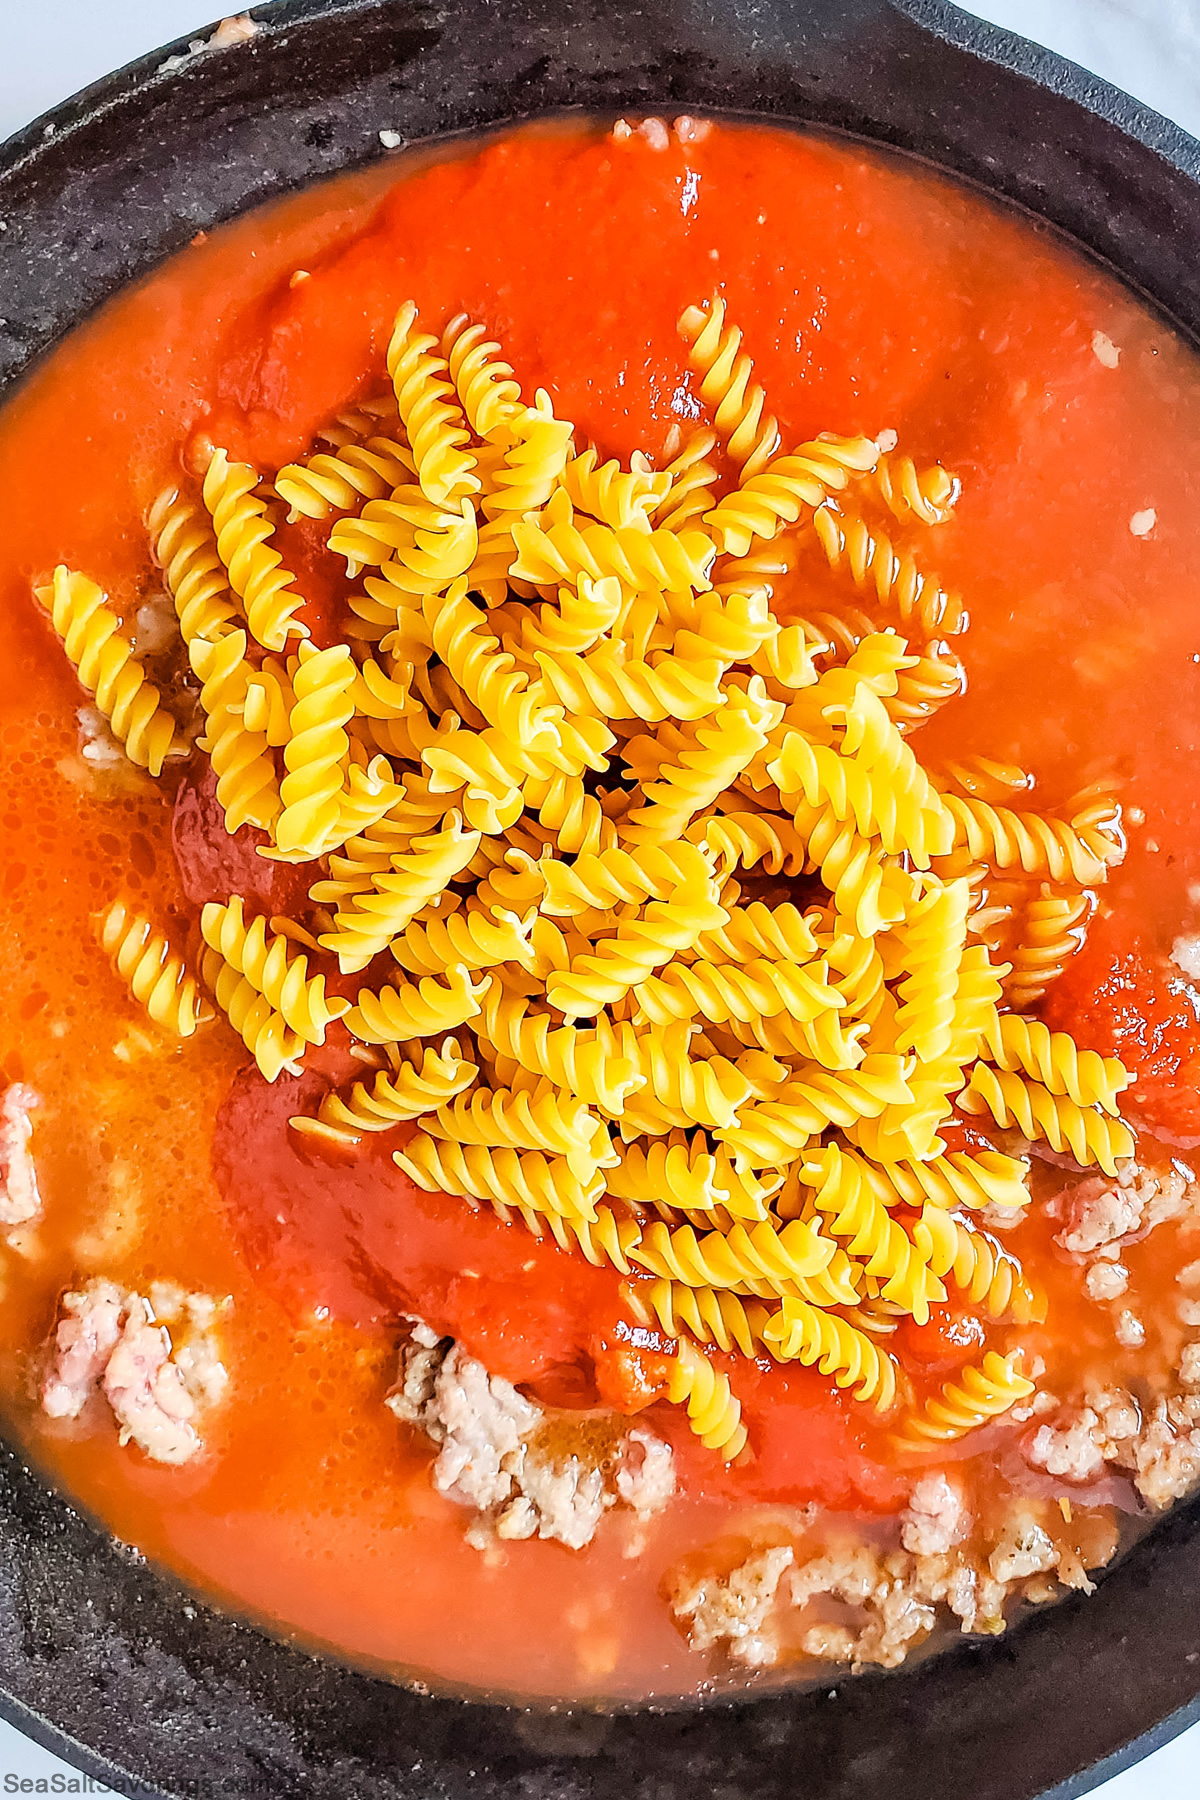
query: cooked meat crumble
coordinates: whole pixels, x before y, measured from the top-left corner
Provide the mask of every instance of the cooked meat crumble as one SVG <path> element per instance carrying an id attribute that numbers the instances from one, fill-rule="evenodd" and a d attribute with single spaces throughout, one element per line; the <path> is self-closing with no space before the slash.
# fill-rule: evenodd
<path id="1" fill-rule="evenodd" d="M 675 1491 L 671 1446 L 641 1426 L 626 1431 L 624 1420 L 613 1414 L 575 1413 L 539 1406 L 464 1351 L 417 1319 L 400 1354 L 397 1384 L 385 1402 L 397 1418 L 422 1430 L 439 1449 L 431 1474 L 436 1489 L 475 1513 L 469 1536 L 480 1548 L 495 1538 L 510 1540 L 540 1536 L 579 1549 L 591 1541 L 606 1510 L 619 1503 L 644 1516 L 661 1509 Z"/>
<path id="2" fill-rule="evenodd" d="M 41 1212 L 41 1202 L 33 1159 L 29 1147 L 33 1129 L 30 1113 L 40 1104 L 38 1094 L 25 1083 L 13 1083 L 5 1091 L 0 1101 L 0 1225 L 17 1225 L 29 1221 Z"/>
<path id="3" fill-rule="evenodd" d="M 94 1393 L 102 1393 L 118 1425 L 121 1443 L 135 1442 L 151 1460 L 175 1465 L 189 1460 L 203 1449 L 196 1416 L 221 1398 L 228 1378 L 212 1330 L 218 1303 L 207 1295 L 188 1294 L 168 1284 L 154 1284 L 149 1298 L 100 1276 L 64 1296 L 49 1365 L 42 1387 L 42 1408 L 52 1419 L 78 1419 Z M 168 1325 L 175 1324 L 176 1345 Z"/>

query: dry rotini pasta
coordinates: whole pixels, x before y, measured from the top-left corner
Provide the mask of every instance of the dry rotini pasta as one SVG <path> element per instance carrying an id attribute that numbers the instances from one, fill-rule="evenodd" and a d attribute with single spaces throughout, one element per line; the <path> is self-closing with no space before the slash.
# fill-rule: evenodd
<path id="1" fill-rule="evenodd" d="M 973 1303 L 981 1304 L 993 1319 L 1008 1315 L 1020 1324 L 1043 1320 L 1047 1306 L 1043 1292 L 1025 1276 L 1019 1261 L 988 1236 L 935 1205 L 928 1204 L 912 1230 L 912 1240 L 935 1275 L 946 1277 Z"/>
<path id="2" fill-rule="evenodd" d="M 896 612 L 903 627 L 922 639 L 935 639 L 959 632 L 965 624 L 965 611 L 960 597 L 945 590 L 921 571 L 911 554 L 898 552 L 885 532 L 871 530 L 865 520 L 851 512 L 828 504 L 819 506 L 813 516 L 814 534 L 834 572 L 846 571 L 860 593 L 873 592 L 880 605 Z"/>
<path id="3" fill-rule="evenodd" d="M 784 524 L 795 524 L 802 514 L 814 512 L 831 494 L 844 488 L 853 475 L 871 472 L 880 454 L 873 440 L 862 438 L 842 440 L 825 438 L 802 445 L 789 455 L 773 458 L 761 471 L 744 479 L 740 487 L 720 500 L 704 520 L 721 553 L 745 557 L 755 540 L 768 543 Z"/>
<path id="4" fill-rule="evenodd" d="M 1118 1112 L 1127 1071 L 1026 1016 L 1084 937 L 1094 895 L 1125 848 L 1119 807 L 1097 786 L 1044 813 L 1026 771 L 977 755 L 927 767 L 919 728 L 964 689 L 963 661 L 943 640 L 968 626 L 964 602 L 924 572 L 921 534 L 942 526 L 959 498 L 957 478 L 870 437 L 819 434 L 788 454 L 723 300 L 684 313 L 681 355 L 710 424 L 622 464 L 583 442 L 543 389 L 528 403 L 499 343 L 465 316 L 423 331 L 411 302 L 398 311 L 386 358 L 394 392 L 341 414 L 270 481 L 216 450 L 199 486 L 160 494 L 147 521 L 205 720 L 203 740 L 228 832 L 255 827 L 263 857 L 304 865 L 308 902 L 269 920 L 240 894 L 203 908 L 201 978 L 269 1081 L 302 1068 L 307 1048 L 329 1039 L 340 1080 L 292 1123 L 318 1153 L 359 1154 L 373 1135 L 404 1128 L 393 1156 L 405 1175 L 622 1278 L 627 1318 L 666 1346 L 655 1380 L 709 1446 L 732 1459 L 748 1440 L 738 1401 L 739 1359 L 804 1364 L 880 1414 L 907 1447 L 927 1448 L 1002 1414 L 1031 1387 L 1015 1358 L 992 1350 L 900 1422 L 899 1321 L 921 1330 L 944 1303 L 970 1307 L 986 1336 L 1039 1321 L 1045 1297 L 1015 1254 L 980 1228 L 1029 1206 L 1028 1163 L 987 1140 L 989 1121 L 1112 1175 L 1133 1141 Z M 158 773 L 177 729 L 96 584 L 63 568 L 41 592 L 76 669 L 134 760 Z M 195 984 L 165 940 L 118 901 L 104 918 L 101 941 L 153 1019 L 187 1036 L 204 1013 Z M 285 566 L 299 529 L 345 559 L 354 585 L 320 623 Z M 811 613 L 776 609 L 815 552 L 829 563 Z"/>
<path id="5" fill-rule="evenodd" d="M 673 1403 L 685 1406 L 693 1429 L 706 1447 L 719 1452 L 726 1461 L 733 1461 L 746 1445 L 746 1427 L 742 1424 L 740 1405 L 727 1375 L 714 1369 L 708 1359 L 685 1338 L 677 1341 L 668 1379 L 667 1396 Z"/>
<path id="6" fill-rule="evenodd" d="M 1118 1159 L 1130 1156 L 1134 1146 L 1133 1134 L 1125 1123 L 1094 1107 L 1082 1106 L 1064 1094 L 1056 1094 L 1036 1081 L 980 1063 L 975 1066 L 968 1084 L 959 1097 L 959 1106 L 971 1113 L 989 1112 L 1001 1127 L 1015 1125 L 1026 1137 L 1043 1139 L 1056 1151 L 1070 1153 L 1080 1165 L 1097 1165 L 1108 1175 L 1116 1175 Z"/>
<path id="7" fill-rule="evenodd" d="M 130 760 L 157 777 L 171 751 L 187 747 L 179 742 L 176 721 L 145 672 L 100 586 L 59 564 L 49 585 L 36 590 L 38 600 L 46 608 L 82 686 L 93 698 Z"/>
<path id="8" fill-rule="evenodd" d="M 884 507 L 902 524 L 917 520 L 928 526 L 943 523 L 951 514 L 960 492 L 960 481 L 939 464 L 919 470 L 912 457 L 891 451 L 881 455 L 875 465 L 857 484 L 863 494 Z"/>
<path id="9" fill-rule="evenodd" d="M 167 488 L 154 501 L 146 517 L 152 551 L 175 606 L 184 645 L 190 646 L 195 638 L 215 640 L 236 626 L 239 613 L 211 526 L 203 509 L 184 500 L 176 488 Z"/>
<path id="10" fill-rule="evenodd" d="M 274 527 L 261 494 L 259 473 L 249 464 L 230 462 L 224 449 L 217 448 L 212 453 L 203 483 L 203 500 L 212 518 L 218 552 L 232 588 L 242 604 L 251 636 L 268 650 L 281 651 L 292 637 L 307 638 L 308 626 L 296 616 L 305 603 L 272 540 Z"/>
<path id="11" fill-rule="evenodd" d="M 276 491 L 291 509 L 290 518 L 302 516 L 318 520 L 327 519 L 334 510 L 349 510 L 364 502 L 385 498 L 416 473 L 412 454 L 406 447 L 381 437 L 373 437 L 362 443 L 347 443 L 334 453 L 321 452 L 280 469 L 273 480 Z"/>
<path id="12" fill-rule="evenodd" d="M 1009 952 L 1010 969 L 1004 980 L 1004 992 L 1010 1004 L 1018 1010 L 1034 1006 L 1045 994 L 1083 944 L 1093 905 L 1092 897 L 1088 893 L 1055 895 L 1044 887 L 1038 896 L 1029 900 L 1019 923 L 1015 940 Z"/>
<path id="13" fill-rule="evenodd" d="M 784 1298 L 778 1312 L 764 1330 L 764 1338 L 772 1353 L 784 1361 L 794 1360 L 818 1367 L 823 1374 L 831 1375 L 838 1386 L 852 1389 L 858 1399 L 871 1404 L 879 1412 L 887 1412 L 895 1402 L 897 1382 L 896 1365 L 890 1355 L 850 1322 L 803 1299 Z"/>
<path id="14" fill-rule="evenodd" d="M 387 368 L 395 392 L 398 411 L 411 447 L 420 488 L 435 506 L 446 507 L 479 490 L 479 481 L 474 472 L 474 458 L 466 447 L 470 437 L 455 397 L 446 360 L 437 354 L 437 339 L 416 329 L 417 308 L 409 302 L 398 312 L 387 353 Z"/>
<path id="15" fill-rule="evenodd" d="M 184 1039 L 193 1035 L 199 1022 L 212 1014 L 198 993 L 196 980 L 164 935 L 156 932 L 148 918 L 131 911 L 121 899 L 115 900 L 99 922 L 100 943 L 115 969 L 152 1020 Z"/>
<path id="16" fill-rule="evenodd" d="M 303 1133 L 353 1145 L 363 1133 L 381 1132 L 428 1113 L 448 1102 L 476 1082 L 478 1066 L 464 1059 L 456 1039 L 448 1037 L 438 1050 L 428 1045 L 415 1045 L 413 1057 L 398 1058 L 394 1067 L 377 1071 L 372 1082 L 356 1081 L 345 1096 L 332 1089 L 324 1098 L 316 1116 L 298 1115 L 290 1123 Z"/>
<path id="17" fill-rule="evenodd" d="M 207 946 L 251 985 L 284 1020 L 291 1032 L 304 1043 L 322 1045 L 328 1025 L 348 1011 L 348 1001 L 326 999 L 324 974 L 309 975 L 307 956 L 296 952 L 286 936 L 272 933 L 262 916 L 247 922 L 240 895 L 225 904 L 211 902 L 201 910 L 201 932 Z"/>
<path id="18" fill-rule="evenodd" d="M 940 1394 L 927 1400 L 923 1408 L 912 1414 L 893 1438 L 899 1448 L 915 1451 L 929 1450 L 960 1437 L 1002 1415 L 1034 1391 L 1034 1383 L 1021 1373 L 1021 1351 L 1002 1356 L 996 1351 L 988 1351 L 978 1366 L 969 1366 L 945 1384 Z"/>
<path id="19" fill-rule="evenodd" d="M 766 1326 L 773 1314 L 768 1303 L 742 1299 L 725 1289 L 691 1287 L 675 1281 L 660 1279 L 627 1284 L 625 1291 L 633 1313 L 644 1325 L 659 1325 L 667 1336 L 676 1339 L 686 1334 L 726 1352 L 736 1349 L 746 1356 L 759 1354 Z"/>
<path id="20" fill-rule="evenodd" d="M 765 393 L 752 379 L 753 364 L 742 348 L 742 332 L 734 325 L 727 325 L 724 301 L 715 297 L 707 307 L 689 307 L 680 319 L 680 332 L 689 345 L 689 363 L 701 374 L 700 395 L 713 409 L 713 426 L 746 480 L 765 466 L 779 443 L 777 420 L 765 411 Z"/>

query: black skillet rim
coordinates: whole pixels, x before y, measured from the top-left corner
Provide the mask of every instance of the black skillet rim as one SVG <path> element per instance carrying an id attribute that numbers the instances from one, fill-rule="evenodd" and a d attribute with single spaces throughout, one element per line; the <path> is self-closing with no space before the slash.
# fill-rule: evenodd
<path id="1" fill-rule="evenodd" d="M 69 325 L 196 232 L 259 200 L 378 153 L 378 128 L 403 123 L 413 140 L 560 107 L 746 110 L 751 68 L 753 110 L 828 125 L 916 152 L 1052 220 L 1165 310 L 1185 332 L 1200 336 L 1200 296 L 1187 281 L 1200 245 L 1200 146 L 1178 127 L 1056 55 L 933 0 L 767 0 L 750 26 L 719 0 L 678 0 L 645 16 L 634 0 L 481 0 L 425 5 L 392 0 L 283 0 L 253 10 L 264 32 L 249 45 L 192 59 L 170 76 L 159 65 L 188 44 L 169 45 L 89 87 L 0 146 L 0 249 L 13 277 L 0 337 L 0 380 L 17 378 Z M 1200 1716 L 1200 1628 L 1194 1628 L 1200 1502 L 1177 1509 L 1103 1579 L 1098 1595 L 1033 1616 L 998 1643 L 965 1643 L 907 1673 L 835 1680 L 807 1694 L 716 1705 L 700 1713 L 597 1715 L 423 1697 L 311 1657 L 207 1608 L 95 1530 L 6 1450 L 0 1457 L 0 1715 L 95 1779 L 128 1793 L 429 1796 L 673 1796 L 686 1790 L 826 1800 L 919 1800 L 947 1780 L 978 1800 L 1068 1799 L 1150 1752 Z M 195 164 L 215 174 L 190 182 L 155 130 L 174 96 L 215 134 Z M 264 57 L 282 55 L 301 89 L 291 109 L 309 124 L 302 144 L 252 72 Z M 470 29 L 477 80 L 459 95 L 436 84 L 456 28 Z M 323 98 L 321 88 L 359 73 L 345 65 L 351 25 L 371 60 L 369 92 Z M 324 57 L 319 73 L 303 58 L 303 39 Z M 1019 110 L 1019 125 L 1005 126 L 1004 98 Z M 103 192 L 115 169 L 126 185 Z"/>

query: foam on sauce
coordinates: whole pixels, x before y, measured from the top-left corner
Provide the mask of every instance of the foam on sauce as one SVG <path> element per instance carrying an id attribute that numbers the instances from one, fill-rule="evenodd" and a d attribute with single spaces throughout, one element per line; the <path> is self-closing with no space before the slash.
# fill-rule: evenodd
<path id="1" fill-rule="evenodd" d="M 412 295 L 434 327 L 465 309 L 495 332 L 529 390 L 542 384 L 605 454 L 663 456 L 672 430 L 702 415 L 675 325 L 681 309 L 719 289 L 743 329 L 787 442 L 820 432 L 898 431 L 904 450 L 960 474 L 964 498 L 937 538 L 938 575 L 969 598 L 968 694 L 922 736 L 922 755 L 981 752 L 1031 766 L 1052 803 L 1104 777 L 1146 818 L 1094 924 L 1092 956 L 1107 970 L 1119 944 L 1166 955 L 1197 873 L 1200 651 L 1191 599 L 1200 481 L 1200 383 L 1193 354 L 1118 284 L 1040 229 L 913 165 L 844 143 L 732 124 L 663 149 L 582 127 L 525 130 L 473 148 L 344 177 L 251 216 L 177 257 L 64 343 L 0 416 L 6 534 L 0 566 L 0 736 L 7 775 L 0 819 L 0 1071 L 43 1095 L 34 1138 L 46 1216 L 21 1253 L 3 1252 L 0 1369 L 8 1420 L 35 1460 L 119 1536 L 237 1608 L 371 1664 L 478 1687 L 619 1697 L 685 1693 L 701 1678 L 657 1593 L 667 1563 L 727 1529 L 740 1506 L 802 1500 L 885 1513 L 908 1491 L 865 1412 L 809 1371 L 741 1365 L 737 1379 L 756 1457 L 728 1472 L 661 1407 L 650 1418 L 676 1446 L 684 1494 L 649 1526 L 637 1557 L 616 1514 L 584 1555 L 534 1541 L 486 1559 L 462 1542 L 462 1514 L 428 1485 L 429 1452 L 409 1442 L 380 1402 L 394 1374 L 395 1313 L 412 1305 L 501 1373 L 553 1390 L 556 1370 L 620 1337 L 618 1281 L 452 1201 L 416 1193 L 377 1144 L 341 1161 L 305 1149 L 286 1128 L 298 1084 L 247 1076 L 240 1044 L 218 1025 L 170 1052 L 146 1052 L 132 1031 L 142 1020 L 94 942 L 93 915 L 120 892 L 194 949 L 196 901 L 257 876 L 265 905 L 285 882 L 225 845 L 217 866 L 204 787 L 95 767 L 80 755 L 77 685 L 29 591 L 61 559 L 95 577 L 130 614 L 157 587 L 141 518 L 192 433 L 270 468 L 308 448 L 317 425 L 379 382 L 385 336 L 397 303 Z M 30 1403 L 31 1363 L 65 1284 L 93 1270 L 135 1284 L 161 1275 L 235 1300 L 223 1337 L 231 1398 L 205 1428 L 212 1454 L 186 1469 L 156 1469 L 104 1432 L 47 1423 Z M 1050 1290 L 1048 1323 L 1019 1333 L 1060 1392 L 1074 1375 L 1170 1369 L 1181 1339 L 1172 1310 L 1151 1305 L 1173 1282 L 1172 1246 L 1153 1235 L 1124 1256 L 1150 1345 L 1124 1351 L 1037 1215 L 1007 1238 Z M 336 619 L 337 566 L 302 527 L 289 535 L 318 642 Z M 806 562 L 786 597 L 816 612 L 846 597 L 829 572 Z M 910 1345 L 912 1368 L 942 1380 L 928 1343 Z M 1196 1050 L 1195 1018 L 1181 1040 L 1169 1076 Z"/>

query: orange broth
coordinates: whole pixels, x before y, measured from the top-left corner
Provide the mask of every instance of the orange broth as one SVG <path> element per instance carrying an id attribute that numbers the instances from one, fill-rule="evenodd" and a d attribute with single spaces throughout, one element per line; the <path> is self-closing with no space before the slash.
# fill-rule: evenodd
<path id="1" fill-rule="evenodd" d="M 193 947 L 198 901 L 248 887 L 280 911 L 292 876 L 263 868 L 250 843 L 225 844 L 201 776 L 97 776 L 79 757 L 76 711 L 84 698 L 30 591 L 61 560 L 92 575 L 124 610 L 158 587 L 141 517 L 196 432 L 269 469 L 307 450 L 320 423 L 378 385 L 393 311 L 411 295 L 433 329 L 465 310 L 498 337 L 528 391 L 540 385 L 605 455 L 661 457 L 671 428 L 704 416 L 675 323 L 683 308 L 719 291 L 742 328 L 787 443 L 825 431 L 899 434 L 902 449 L 961 476 L 963 499 L 935 540 L 938 575 L 967 596 L 969 691 L 922 733 L 921 757 L 980 752 L 1032 768 L 1051 805 L 1094 779 L 1114 779 L 1139 825 L 1092 928 L 1088 982 L 1065 988 L 1057 1024 L 1089 1016 L 1100 1041 L 1105 978 L 1125 955 L 1135 1011 L 1200 874 L 1195 763 L 1200 722 L 1200 630 L 1192 597 L 1200 497 L 1200 384 L 1193 352 L 1126 289 L 1042 228 L 915 164 L 843 141 L 724 123 L 699 143 L 615 143 L 597 126 L 537 128 L 340 177 L 201 239 L 68 338 L 0 415 L 0 489 L 7 501 L 0 569 L 0 734 L 5 770 L 0 871 L 0 1073 L 39 1091 L 34 1137 L 46 1215 L 3 1252 L 0 1369 L 9 1425 L 38 1465 L 117 1535 L 225 1604 L 361 1662 L 446 1683 L 533 1694 L 643 1698 L 692 1692 L 702 1676 L 657 1591 L 669 1561 L 722 1532 L 746 1505 L 808 1502 L 875 1515 L 900 1507 L 909 1482 L 868 1413 L 813 1372 L 727 1360 L 750 1429 L 751 1457 L 728 1471 L 661 1405 L 650 1416 L 676 1448 L 683 1495 L 647 1528 L 640 1556 L 616 1514 L 584 1553 L 531 1541 L 486 1558 L 463 1543 L 461 1511 L 430 1488 L 429 1457 L 380 1404 L 393 1376 L 398 1313 L 414 1309 L 500 1372 L 553 1400 L 582 1366 L 585 1397 L 633 1406 L 658 1344 L 623 1321 L 618 1280 L 448 1198 L 418 1194 L 389 1160 L 394 1136 L 342 1158 L 300 1144 L 286 1119 L 349 1067 L 340 1025 L 313 1073 L 267 1088 L 230 1032 L 216 1025 L 169 1052 L 138 1047 L 139 1012 L 96 945 L 93 916 L 120 892 Z M 64 1286 L 93 1271 L 136 1285 L 161 1276 L 235 1300 L 222 1337 L 231 1395 L 204 1425 L 208 1454 L 187 1468 L 156 1468 L 106 1430 L 47 1422 L 33 1404 L 36 1360 Z M 1153 1302 L 1183 1258 L 1164 1233 L 1127 1257 L 1150 1341 L 1122 1352 L 1036 1209 L 1007 1239 L 1050 1292 L 1047 1324 L 1023 1330 L 983 1321 L 968 1352 L 915 1336 L 900 1350 L 923 1392 L 986 1341 L 1044 1355 L 1055 1385 L 1172 1364 L 1179 1328 Z M 1200 1136 L 1195 1019 L 1168 994 L 1153 1049 L 1177 1134 Z M 341 566 L 300 526 L 287 537 L 318 643 L 337 627 Z M 848 598 L 828 571 L 808 562 L 777 601 L 821 611 Z M 1098 332 L 1121 352 L 1116 368 L 1093 347 Z M 1130 517 L 1152 507 L 1154 529 L 1136 537 Z"/>

